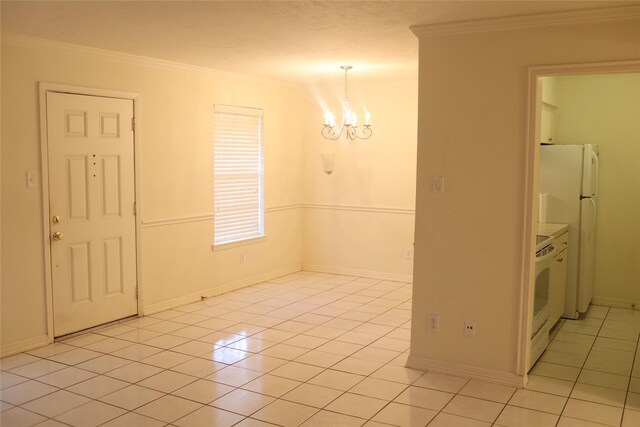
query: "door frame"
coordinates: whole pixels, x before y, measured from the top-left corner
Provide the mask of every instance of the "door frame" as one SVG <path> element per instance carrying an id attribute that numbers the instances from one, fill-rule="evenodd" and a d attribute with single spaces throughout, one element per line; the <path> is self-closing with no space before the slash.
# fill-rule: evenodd
<path id="1" fill-rule="evenodd" d="M 524 197 L 524 247 L 522 267 L 519 330 L 519 342 L 517 350 L 517 374 L 526 376 L 529 358 L 530 338 L 530 327 L 532 316 L 532 312 L 530 304 L 535 283 L 535 264 L 534 260 L 535 250 L 533 245 L 537 231 L 537 219 L 538 197 L 534 197 L 538 192 L 539 160 L 539 138 L 541 119 L 542 89 L 541 77 L 577 75 L 602 74 L 635 73 L 640 72 L 640 60 L 630 60 L 593 63 L 538 66 L 531 66 L 528 70 L 528 95 L 526 153 L 524 176 L 525 180 Z"/>
<path id="2" fill-rule="evenodd" d="M 134 136 L 134 200 L 136 208 L 135 221 L 135 237 L 136 247 L 135 256 L 137 296 L 137 316 L 143 316 L 142 264 L 141 208 L 139 202 L 141 198 L 140 171 L 140 138 L 139 121 L 140 102 L 138 93 L 83 87 L 44 82 L 39 82 L 40 137 L 41 145 L 41 165 L 43 232 L 45 271 L 45 283 L 47 331 L 48 343 L 54 342 L 53 295 L 51 256 L 51 234 L 49 198 L 49 152 L 47 124 L 47 105 L 46 96 L 48 92 L 78 95 L 94 96 L 123 99 L 133 101 L 133 113 L 135 121 Z"/>

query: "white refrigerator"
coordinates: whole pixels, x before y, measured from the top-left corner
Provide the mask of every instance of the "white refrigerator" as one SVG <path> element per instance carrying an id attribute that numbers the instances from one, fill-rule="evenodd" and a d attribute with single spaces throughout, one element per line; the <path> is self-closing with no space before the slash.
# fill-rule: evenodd
<path id="1" fill-rule="evenodd" d="M 546 209 L 545 216 L 548 223 L 569 224 L 569 240 L 567 280 L 564 317 L 575 319 L 582 313 L 586 312 L 593 296 L 595 277 L 595 240 L 598 194 L 598 145 L 542 145 L 540 160 L 540 193 L 546 193 Z"/>

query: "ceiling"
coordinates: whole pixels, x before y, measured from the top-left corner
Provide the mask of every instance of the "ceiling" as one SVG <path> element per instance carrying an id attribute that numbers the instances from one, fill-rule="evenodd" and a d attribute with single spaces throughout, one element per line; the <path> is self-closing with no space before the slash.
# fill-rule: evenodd
<path id="1" fill-rule="evenodd" d="M 340 65 L 347 64 L 353 65 L 360 78 L 391 79 L 417 78 L 418 41 L 408 27 L 417 25 L 601 7 L 628 3 L 606 1 L 303 1 L 9 1 L 1 0 L 1 19 L 2 31 L 189 64 L 216 69 L 290 81 L 303 84 L 341 75 Z"/>

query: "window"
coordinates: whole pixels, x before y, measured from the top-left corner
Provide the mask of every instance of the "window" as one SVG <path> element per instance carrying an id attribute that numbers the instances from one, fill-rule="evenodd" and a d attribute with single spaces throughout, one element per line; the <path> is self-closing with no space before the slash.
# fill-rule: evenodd
<path id="1" fill-rule="evenodd" d="M 262 133 L 263 110 L 215 104 L 214 123 L 214 246 L 247 240 L 264 236 L 264 199 L 263 176 Z"/>

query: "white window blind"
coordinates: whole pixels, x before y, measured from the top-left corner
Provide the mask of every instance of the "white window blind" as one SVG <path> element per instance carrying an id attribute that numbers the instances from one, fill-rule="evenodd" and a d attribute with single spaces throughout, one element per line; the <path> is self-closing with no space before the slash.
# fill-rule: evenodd
<path id="1" fill-rule="evenodd" d="M 264 236 L 264 206 L 262 136 L 263 111 L 259 109 L 229 106 L 216 104 L 214 126 L 214 246 Z"/>

